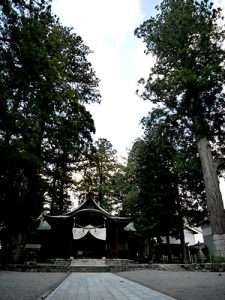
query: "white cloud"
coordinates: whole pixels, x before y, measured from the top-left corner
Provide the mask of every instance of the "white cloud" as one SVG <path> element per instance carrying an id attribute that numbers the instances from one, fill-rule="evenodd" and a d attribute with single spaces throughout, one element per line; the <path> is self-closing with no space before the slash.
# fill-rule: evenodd
<path id="1" fill-rule="evenodd" d="M 73 25 L 76 31 L 90 43 L 102 42 L 103 40 L 115 42 L 122 41 L 125 35 L 130 32 L 131 28 L 135 26 L 142 17 L 140 5 L 140 1 L 138 0 L 97 0 L 55 0 L 53 3 L 53 8 L 57 15 L 61 15 L 64 23 L 70 26 Z"/>
<path id="2" fill-rule="evenodd" d="M 225 4 L 224 0 L 214 0 L 214 7 L 222 7 L 220 8 L 225 9 Z"/>

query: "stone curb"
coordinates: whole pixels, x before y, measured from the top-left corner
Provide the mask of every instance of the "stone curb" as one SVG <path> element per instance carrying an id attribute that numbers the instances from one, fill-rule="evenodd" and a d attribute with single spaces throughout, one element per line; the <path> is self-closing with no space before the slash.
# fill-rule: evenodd
<path id="1" fill-rule="evenodd" d="M 204 264 L 130 264 L 124 265 L 126 264 L 118 265 L 120 264 L 111 265 L 107 265 L 107 272 L 117 273 L 118 272 L 129 271 L 142 270 L 146 269 L 151 270 L 177 271 L 190 271 L 213 272 L 225 272 L 225 263 L 208 263 Z M 75 266 L 65 265 L 38 264 L 31 265 L 15 264 L 4 265 L 1 269 L 7 271 L 30 272 L 63 272 L 67 273 L 76 272 L 87 272 L 87 266 L 79 266 L 76 268 Z M 88 266 L 88 272 L 96 272 L 96 266 Z M 98 272 L 101 272 L 99 265 Z M 105 271 L 106 271 L 105 266 L 103 266 Z"/>

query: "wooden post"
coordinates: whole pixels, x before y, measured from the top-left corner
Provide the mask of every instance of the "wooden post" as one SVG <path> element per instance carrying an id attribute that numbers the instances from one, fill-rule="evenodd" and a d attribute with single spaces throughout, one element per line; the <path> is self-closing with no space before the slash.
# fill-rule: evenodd
<path id="1" fill-rule="evenodd" d="M 119 246 L 118 231 L 118 224 L 119 223 L 115 222 L 115 227 L 116 225 L 115 232 L 115 248 L 116 258 L 120 257 L 119 256 Z"/>

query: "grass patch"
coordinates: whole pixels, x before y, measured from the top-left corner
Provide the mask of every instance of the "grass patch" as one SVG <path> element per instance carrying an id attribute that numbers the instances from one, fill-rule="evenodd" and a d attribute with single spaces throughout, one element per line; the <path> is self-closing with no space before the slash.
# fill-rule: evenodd
<path id="1" fill-rule="evenodd" d="M 219 256 L 215 256 L 213 259 L 213 263 L 225 263 L 225 257 Z"/>

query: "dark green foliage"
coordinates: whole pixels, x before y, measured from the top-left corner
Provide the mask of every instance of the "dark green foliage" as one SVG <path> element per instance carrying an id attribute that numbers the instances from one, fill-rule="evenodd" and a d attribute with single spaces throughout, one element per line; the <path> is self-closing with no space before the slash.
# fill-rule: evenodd
<path id="1" fill-rule="evenodd" d="M 203 221 L 205 213 L 205 198 L 204 187 L 202 177 L 201 166 L 199 158 L 197 154 L 197 147 L 193 142 L 194 138 L 193 133 L 187 128 L 187 122 L 183 123 L 177 119 L 177 115 L 167 109 L 155 109 L 150 113 L 148 117 L 143 119 L 142 122 L 145 127 L 145 138 L 156 150 L 155 154 L 161 161 L 161 165 L 167 167 L 168 177 L 166 181 L 170 181 L 173 188 L 174 197 L 177 204 L 176 210 L 178 211 L 179 216 L 191 225 L 197 225 Z"/>
<path id="2" fill-rule="evenodd" d="M 185 131 L 185 127 L 177 126 L 175 116 L 169 113 L 168 110 L 154 109 L 148 116 L 141 121 L 145 128 L 144 138 L 136 141 L 129 155 L 128 165 L 132 173 L 132 180 L 130 188 L 134 197 L 128 195 L 124 204 L 126 208 L 131 209 L 144 236 L 148 237 L 172 235 L 179 237 L 181 228 L 183 221 L 193 225 L 198 225 L 203 219 L 205 215 L 205 199 L 199 158 L 196 157 L 197 149 L 192 144 L 191 138 Z"/>
<path id="3" fill-rule="evenodd" d="M 1 92 L 0 107 L 0 163 L 1 167 L 0 188 L 1 221 L 5 223 L 16 235 L 18 231 L 29 228 L 35 218 L 40 215 L 44 201 L 50 201 L 52 212 L 57 213 L 64 213 L 69 204 L 68 190 L 73 183 L 72 172 L 89 147 L 92 141 L 91 134 L 95 131 L 94 123 L 90 114 L 86 109 L 84 104 L 95 101 L 99 102 L 98 80 L 86 56 L 90 53 L 89 48 L 83 44 L 82 38 L 78 36 L 69 28 L 63 27 L 51 12 L 50 2 L 37 0 L 33 2 L 4 0 L 0 5 L 0 88 Z"/>
<path id="4" fill-rule="evenodd" d="M 116 151 L 113 149 L 112 145 L 107 139 L 101 138 L 94 143 L 94 147 L 90 151 L 88 156 L 87 156 L 85 161 L 81 164 L 80 168 L 82 177 L 77 187 L 79 200 L 82 202 L 89 196 L 93 197 L 95 201 L 101 205 L 104 208 L 112 212 L 114 204 L 118 204 L 115 198 L 115 175 L 118 171 L 119 165 L 117 161 Z"/>
<path id="5" fill-rule="evenodd" d="M 165 0 L 157 9 L 159 12 L 156 17 L 152 17 L 136 29 L 135 33 L 138 37 L 143 39 L 147 48 L 146 53 L 152 53 L 156 58 L 156 62 L 151 72 L 147 81 L 141 80 L 145 87 L 145 91 L 142 95 L 143 99 L 147 99 L 159 103 L 163 103 L 170 109 L 175 111 L 182 118 L 190 118 L 189 127 L 195 133 L 197 138 L 203 135 L 207 135 L 208 139 L 214 143 L 224 139 L 224 97 L 223 88 L 225 71 L 223 62 L 225 58 L 225 52 L 222 46 L 225 36 L 224 28 L 218 25 L 222 19 L 220 8 L 213 8 L 213 4 L 208 1 L 176 0 Z M 221 142 L 220 147 L 224 147 Z"/>
<path id="6" fill-rule="evenodd" d="M 218 180 L 218 159 L 224 159 L 224 140 L 225 135 L 224 121 L 225 111 L 224 92 L 225 70 L 224 66 L 225 54 L 224 46 L 225 34 L 222 15 L 220 8 L 214 8 L 213 3 L 207 0 L 202 1 L 184 0 L 164 0 L 157 8 L 159 13 L 145 22 L 135 30 L 135 34 L 144 40 L 147 48 L 146 53 L 151 53 L 156 57 L 156 61 L 150 73 L 148 80 L 140 80 L 144 85 L 143 99 L 148 99 L 156 103 L 160 103 L 175 115 L 179 126 L 185 126 L 187 131 L 192 132 L 193 140 L 197 146 L 204 182 L 205 190 L 213 235 L 225 235 L 225 217 L 223 203 Z M 222 237 L 220 246 L 215 242 L 215 255 L 225 255 L 225 241 Z M 185 149 L 189 150 L 188 143 Z M 179 165 L 179 156 L 176 163 Z"/>

